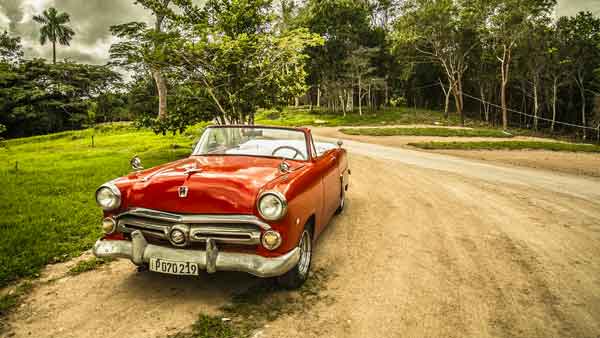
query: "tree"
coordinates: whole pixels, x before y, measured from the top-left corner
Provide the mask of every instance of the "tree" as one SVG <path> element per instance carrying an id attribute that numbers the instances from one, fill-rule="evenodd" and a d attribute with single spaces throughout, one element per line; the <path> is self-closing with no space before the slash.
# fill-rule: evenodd
<path id="1" fill-rule="evenodd" d="M 329 107 L 335 110 L 340 110 L 344 112 L 353 108 L 353 84 L 347 76 L 349 64 L 345 62 L 353 51 L 361 47 L 376 47 L 375 41 L 379 41 L 370 24 L 371 14 L 370 6 L 365 1 L 339 0 L 309 0 L 300 12 L 299 23 L 324 39 L 324 45 L 310 48 L 307 51 L 310 59 L 308 68 L 309 74 L 309 82 L 313 88 L 317 88 L 317 106 L 321 105 L 321 97 L 325 98 Z"/>
<path id="2" fill-rule="evenodd" d="M 566 27 L 567 17 L 562 17 L 556 22 L 552 28 L 551 34 L 548 39 L 549 48 L 547 50 L 548 66 L 546 70 L 546 75 L 550 81 L 551 94 L 550 95 L 550 104 L 552 113 L 551 124 L 551 131 L 554 132 L 558 109 L 558 96 L 560 88 L 571 81 L 574 70 L 572 56 L 569 51 L 569 42 L 568 31 L 564 29 Z"/>
<path id="3" fill-rule="evenodd" d="M 279 4 L 280 6 L 278 15 L 278 19 L 275 25 L 276 31 L 282 33 L 287 31 L 293 28 L 293 25 L 296 18 L 295 14 L 297 10 L 297 5 L 294 0 L 281 0 Z"/>
<path id="4" fill-rule="evenodd" d="M 531 95 L 533 99 L 533 122 L 534 130 L 538 130 L 539 116 L 541 104 L 540 103 L 540 91 L 542 86 L 543 76 L 549 66 L 548 62 L 550 43 L 553 39 L 550 35 L 552 31 L 547 23 L 531 22 L 527 26 L 527 33 L 522 43 L 519 51 L 522 57 L 523 63 L 526 70 L 523 78 L 528 80 L 531 90 Z"/>
<path id="5" fill-rule="evenodd" d="M 98 96 L 115 87 L 120 80 L 120 76 L 106 66 L 87 65 L 68 62 L 60 62 L 54 65 L 49 65 L 43 59 L 23 60 L 18 66 L 10 68 L 8 71 L 0 69 L 0 123 L 5 125 L 8 129 L 8 135 L 15 137 L 47 133 L 82 127 L 89 119 L 88 110 Z"/>
<path id="6" fill-rule="evenodd" d="M 526 1 L 518 0 L 491 0 L 479 6 L 477 10 L 481 11 L 482 15 L 485 19 L 481 21 L 480 30 L 488 41 L 493 49 L 499 64 L 501 81 L 500 86 L 500 95 L 502 111 L 502 121 L 504 129 L 508 129 L 508 114 L 507 91 L 511 73 L 511 67 L 513 60 L 513 52 L 516 46 L 521 42 L 528 30 L 528 25 L 533 22 L 545 21 L 551 13 L 556 4 L 556 0 L 530 0 Z"/>
<path id="7" fill-rule="evenodd" d="M 304 29 L 294 29 L 278 34 L 269 30 L 274 18 L 269 13 L 272 1 L 264 0 L 236 0 L 220 1 L 212 0 L 207 2 L 202 16 L 205 24 L 195 22 L 188 27 L 189 41 L 181 43 L 172 40 L 173 46 L 181 46 L 174 54 L 180 57 L 180 78 L 200 84 L 205 92 L 203 96 L 210 100 L 212 108 L 219 123 L 253 123 L 257 107 L 271 107 L 287 103 L 289 99 L 306 92 L 304 63 L 307 57 L 303 52 L 307 46 L 315 46 L 322 42 L 320 38 Z"/>
<path id="8" fill-rule="evenodd" d="M 169 100 L 175 100 L 178 104 L 170 109 L 168 116 L 155 119 L 144 114 L 141 123 L 152 127 L 158 132 L 179 131 L 199 119 L 214 119 L 219 123 L 253 123 L 256 110 L 260 107 L 270 107 L 286 104 L 292 98 L 306 92 L 304 64 L 307 57 L 304 53 L 305 47 L 321 44 L 321 38 L 302 29 L 273 29 L 275 22 L 271 0 L 210 0 L 201 8 L 194 7 L 190 0 L 172 0 L 172 9 L 164 9 L 164 30 L 159 33 L 142 23 L 129 23 L 111 27 L 113 34 L 122 39 L 110 49 L 112 62 L 136 72 L 141 79 L 144 73 L 154 74 L 153 69 L 160 69 L 163 76 L 168 75 Z M 147 4 L 157 2 L 144 1 Z"/>
<path id="9" fill-rule="evenodd" d="M 110 27 L 111 33 L 121 41 L 112 45 L 110 49 L 111 62 L 135 72 L 147 71 L 151 74 L 156 86 L 158 95 L 158 119 L 165 119 L 168 114 L 167 102 L 168 98 L 168 81 L 164 74 L 169 72 L 168 52 L 169 40 L 178 39 L 177 24 L 171 20 L 175 15 L 169 6 L 174 2 L 179 3 L 183 1 L 161 0 L 137 0 L 136 3 L 151 11 L 155 18 L 154 26 L 150 28 L 146 23 L 138 22 L 131 22 Z"/>
<path id="10" fill-rule="evenodd" d="M 480 105 L 480 116 L 483 112 L 483 120 L 488 123 L 491 123 L 492 103 L 495 98 L 497 91 L 498 77 L 496 71 L 497 65 L 497 61 L 491 47 L 486 44 L 487 40 L 483 40 L 482 43 L 475 48 L 471 61 L 475 64 L 471 69 L 469 74 L 472 81 L 471 87 L 473 88 L 473 91 L 479 95 Z"/>
<path id="11" fill-rule="evenodd" d="M 370 48 L 360 47 L 353 51 L 352 51 L 346 61 L 349 69 L 348 73 L 351 78 L 356 81 L 356 86 L 358 90 L 358 101 L 359 115 L 362 115 L 362 101 L 364 97 L 363 88 L 371 82 L 371 78 L 366 78 L 372 75 L 375 69 L 372 64 L 372 59 L 379 50 L 378 48 Z"/>
<path id="12" fill-rule="evenodd" d="M 19 37 L 11 37 L 5 30 L 0 36 L 0 63 L 15 64 L 21 60 L 23 56 L 23 52 L 21 44 Z"/>
<path id="13" fill-rule="evenodd" d="M 579 90 L 581 110 L 581 122 L 583 126 L 587 126 L 587 103 L 588 85 L 594 80 L 594 74 L 591 70 L 600 66 L 600 18 L 596 18 L 589 12 L 580 12 L 574 17 L 561 19 L 562 25 L 562 29 L 567 36 L 568 42 L 567 50 L 573 63 L 574 72 L 573 73 L 575 81 Z M 584 127 L 583 132 L 583 138 L 586 139 L 586 130 Z"/>
<path id="14" fill-rule="evenodd" d="M 473 38 L 474 26 L 471 22 L 470 12 L 464 12 L 469 7 L 464 7 L 459 1 L 449 0 L 411 0 L 405 2 L 403 8 L 404 15 L 396 22 L 396 40 L 399 48 L 407 44 L 413 46 L 423 58 L 440 66 L 444 72 L 448 85 L 446 92 L 446 103 L 448 103 L 448 93 L 452 93 L 455 99 L 456 108 L 462 124 L 464 124 L 464 114 L 463 85 L 464 75 L 469 66 L 469 59 L 473 50 L 479 42 Z"/>
<path id="15" fill-rule="evenodd" d="M 152 40 L 155 51 L 161 50 L 164 40 L 164 36 L 162 36 L 165 19 L 170 12 L 169 7 L 171 0 L 136 0 L 137 3 L 152 11 L 155 18 L 154 32 Z M 167 84 L 162 71 L 162 66 L 158 63 L 152 63 L 150 67 L 151 72 L 156 84 L 159 98 L 159 108 L 158 115 L 159 119 L 164 119 L 167 115 Z"/>
<path id="16" fill-rule="evenodd" d="M 43 25 L 40 29 L 40 42 L 43 46 L 48 41 L 52 43 L 53 51 L 53 64 L 56 64 L 56 43 L 63 45 L 69 46 L 71 40 L 76 33 L 67 25 L 70 21 L 70 17 L 68 13 L 59 13 L 53 6 L 43 12 L 42 15 L 34 15 L 33 20 Z"/>

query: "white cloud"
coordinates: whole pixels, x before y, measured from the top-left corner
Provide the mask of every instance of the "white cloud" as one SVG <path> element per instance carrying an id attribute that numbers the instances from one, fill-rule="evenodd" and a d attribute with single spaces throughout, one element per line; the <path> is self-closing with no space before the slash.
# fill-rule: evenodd
<path id="1" fill-rule="evenodd" d="M 575 15 L 581 11 L 591 11 L 596 15 L 600 15 L 600 0 L 559 0 L 557 6 L 556 11 L 559 16 L 567 15 L 568 16 Z"/>
<path id="2" fill-rule="evenodd" d="M 0 30 L 2 30 L 3 31 L 8 29 L 9 28 L 10 20 L 4 13 L 0 12 Z"/>
<path id="3" fill-rule="evenodd" d="M 54 5 L 54 0 L 23 0 L 21 3 L 21 8 L 23 11 L 23 17 L 20 23 L 26 23 L 32 20 L 32 17 L 35 15 L 41 14 L 44 10 Z"/>

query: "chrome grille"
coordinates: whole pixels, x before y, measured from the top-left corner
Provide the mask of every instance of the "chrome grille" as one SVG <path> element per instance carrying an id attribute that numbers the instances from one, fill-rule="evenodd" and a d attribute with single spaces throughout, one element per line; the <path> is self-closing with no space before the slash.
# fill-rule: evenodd
<path id="1" fill-rule="evenodd" d="M 146 209 L 133 209 L 117 216 L 118 230 L 124 233 L 130 233 L 136 230 L 140 231 L 146 236 L 165 240 L 169 240 L 169 234 L 173 226 L 183 226 L 189 229 L 188 241 L 191 243 L 196 242 L 205 242 L 209 239 L 213 239 L 218 243 L 223 243 L 249 245 L 255 245 L 260 243 L 261 229 L 270 229 L 269 225 L 250 215 L 183 215 L 168 213 Z"/>

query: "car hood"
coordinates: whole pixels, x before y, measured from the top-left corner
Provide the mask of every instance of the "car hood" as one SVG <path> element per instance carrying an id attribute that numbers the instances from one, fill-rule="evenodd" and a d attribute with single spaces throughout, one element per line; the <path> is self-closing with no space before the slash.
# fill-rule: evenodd
<path id="1" fill-rule="evenodd" d="M 165 165 L 156 169 L 140 173 L 135 182 L 130 188 L 127 194 L 127 207 L 131 208 L 138 207 L 177 213 L 192 214 L 253 214 L 257 195 L 263 187 L 283 174 L 279 169 L 280 159 L 243 156 L 197 156 Z M 178 193 L 181 186 L 187 187 L 187 196 L 183 197 Z M 298 162 L 288 161 L 293 170 L 303 165 Z"/>

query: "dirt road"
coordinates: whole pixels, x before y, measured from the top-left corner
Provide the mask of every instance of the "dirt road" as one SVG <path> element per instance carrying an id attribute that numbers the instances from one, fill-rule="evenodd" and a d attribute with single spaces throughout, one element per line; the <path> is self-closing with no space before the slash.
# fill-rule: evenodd
<path id="1" fill-rule="evenodd" d="M 316 247 L 315 267 L 331 272 L 332 276 L 321 292 L 334 302 L 317 303 L 306 312 L 279 317 L 257 333 L 262 337 L 599 337 L 600 331 L 600 180 L 522 168 L 510 168 L 442 155 L 350 142 L 346 142 L 351 153 L 352 185 L 345 213 L 334 219 Z M 120 261 L 94 271 L 37 287 L 11 319 L 14 337 L 163 337 L 191 324 L 199 313 L 213 313 L 229 299 L 231 293 L 248 287 L 257 281 L 242 274 L 216 274 L 195 280 L 148 274 L 136 274 L 128 262 Z"/>
<path id="2" fill-rule="evenodd" d="M 600 155 L 589 153 L 559 152 L 539 150 L 512 150 L 508 151 L 498 150 L 493 151 L 461 150 L 437 150 L 428 152 L 450 155 L 454 157 L 458 157 L 514 166 L 525 167 L 561 172 L 571 174 L 600 177 Z M 397 148 L 418 150 L 408 145 L 409 143 L 428 142 L 470 142 L 483 141 L 487 142 L 502 141 L 520 141 L 557 142 L 553 139 L 524 136 L 517 136 L 511 139 L 501 138 L 454 137 L 410 136 L 370 136 L 348 135 L 340 132 L 338 127 L 320 127 L 313 130 L 318 136 L 335 140 L 339 139 L 363 142 Z M 392 127 L 401 128 L 419 128 L 432 127 L 425 125 L 400 125 Z M 453 129 L 457 127 L 444 127 Z M 390 126 L 381 126 L 385 128 Z"/>

